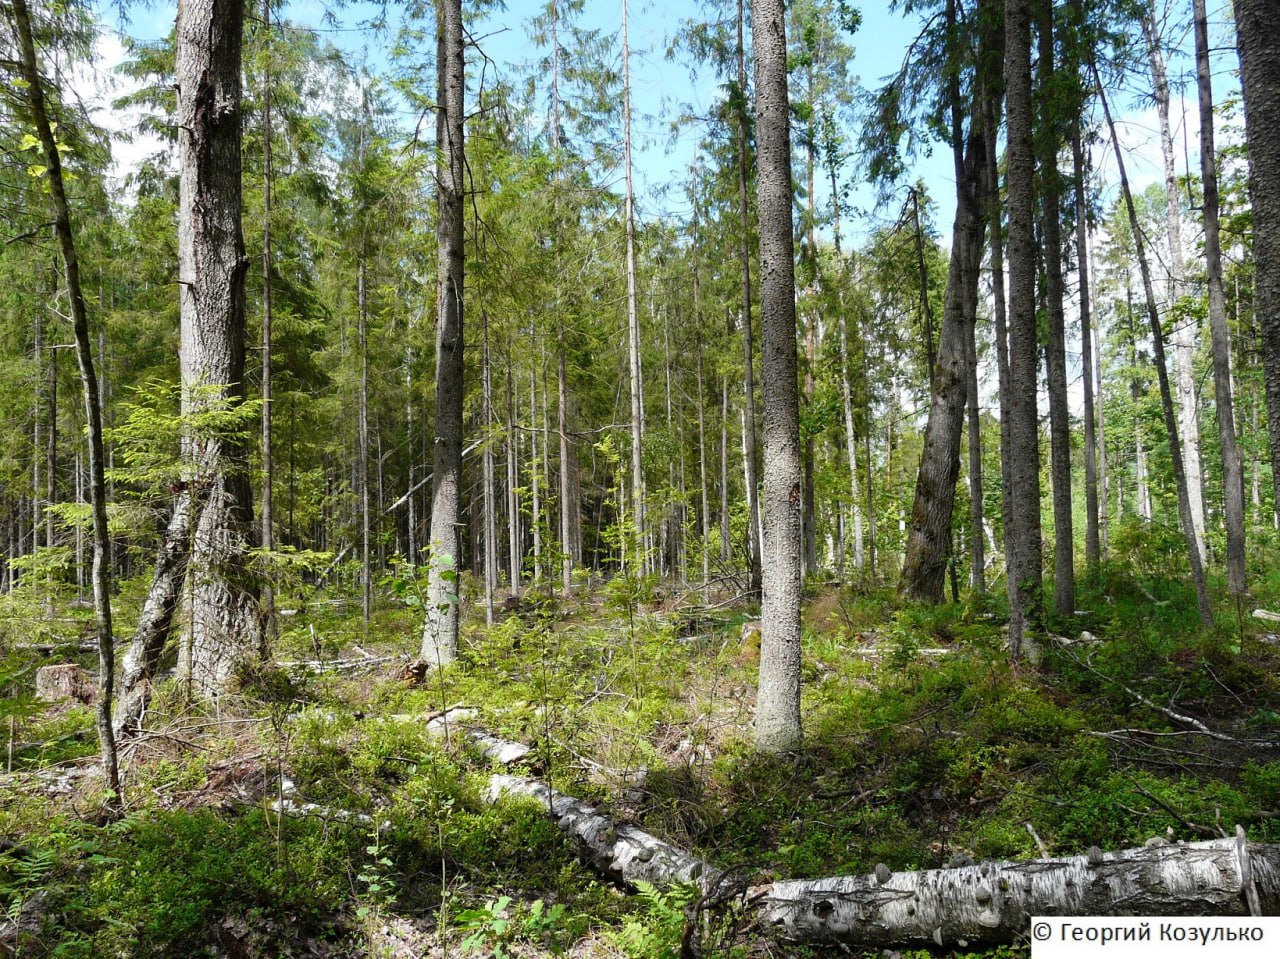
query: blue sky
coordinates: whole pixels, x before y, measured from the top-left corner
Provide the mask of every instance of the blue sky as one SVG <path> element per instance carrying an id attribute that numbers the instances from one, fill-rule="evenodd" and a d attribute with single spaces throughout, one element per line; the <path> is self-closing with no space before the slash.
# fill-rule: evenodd
<path id="1" fill-rule="evenodd" d="M 663 195 L 662 187 L 682 181 L 693 158 L 698 131 L 688 127 L 672 142 L 669 120 L 684 103 L 705 114 L 716 95 L 715 80 L 705 71 L 695 80 L 687 64 L 669 62 L 664 53 L 682 21 L 704 16 L 701 0 L 630 0 L 629 24 L 632 52 L 636 176 L 640 216 L 681 215 L 679 190 Z M 851 43 L 855 52 L 851 73 L 871 88 L 898 69 L 908 46 L 920 28 L 917 16 L 890 11 L 885 3 L 860 3 L 864 22 Z M 365 0 L 336 9 L 324 0 L 293 0 L 286 9 L 288 19 L 310 25 L 357 60 L 366 57 L 373 66 L 385 61 L 390 37 L 372 35 L 361 28 L 379 6 Z M 526 21 L 542 4 L 533 0 L 508 0 L 507 8 L 470 27 L 486 55 L 508 76 L 521 71 L 542 53 L 529 42 Z M 1140 189 L 1160 176 L 1154 110 L 1137 104 L 1133 94 L 1113 93 L 1113 110 L 1117 113 L 1135 187 Z M 954 182 L 947 148 L 940 145 L 931 155 L 918 158 L 908 179 L 923 178 L 936 204 L 934 224 L 943 242 L 947 242 L 954 204 Z M 156 38 L 171 30 L 176 3 L 134 4 L 126 30 L 137 37 Z M 850 202 L 866 215 L 846 220 L 846 233 L 856 238 L 897 217 L 897 206 L 875 212 L 874 191 L 860 183 Z M 1218 100 L 1235 85 L 1226 7 L 1210 7 L 1222 53 L 1215 67 Z M 621 24 L 621 0 L 587 0 L 581 24 L 616 37 Z M 1174 99 L 1175 140 L 1187 143 L 1187 164 L 1195 168 L 1197 117 L 1194 99 Z M 98 0 L 105 22 L 118 24 L 112 0 Z M 1185 55 L 1171 62 L 1171 75 L 1187 74 L 1192 64 Z M 123 162 L 147 149 L 141 144 L 119 149 Z M 1100 152 L 1097 159 L 1105 171 L 1115 165 Z M 389 0 L 386 5 L 393 18 L 401 5 Z M 108 62 L 119 47 L 117 42 L 102 58 Z M 825 188 L 819 188 L 819 203 L 828 203 Z M 1190 46 L 1189 36 L 1181 36 L 1181 45 Z M 856 170 L 850 169 L 845 176 L 856 179 Z"/>
<path id="2" fill-rule="evenodd" d="M 706 70 L 692 78 L 688 64 L 668 61 L 665 53 L 680 22 L 704 15 L 700 0 L 630 0 L 629 17 L 634 107 L 635 161 L 639 211 L 642 216 L 682 213 L 678 191 L 664 197 L 661 188 L 686 178 L 699 131 L 688 127 L 673 142 L 669 121 L 685 103 L 704 115 L 717 94 L 714 79 Z M 890 12 L 882 4 L 863 4 L 863 26 L 851 41 L 856 54 L 852 72 L 869 84 L 897 70 L 916 29 L 915 19 Z M 377 9 L 376 3 L 356 2 L 337 10 L 323 0 L 294 0 L 285 11 L 289 19 L 317 27 L 327 39 L 358 59 L 365 55 L 371 64 L 385 63 L 388 38 L 371 35 L 359 28 Z M 508 74 L 520 71 L 542 53 L 528 40 L 527 21 L 541 4 L 526 0 L 508 0 L 506 11 L 495 12 L 471 28 L 485 54 Z M 949 223 L 953 185 L 950 163 L 944 152 L 923 161 L 916 175 L 924 176 L 939 204 L 936 221 L 944 233 Z M 125 31 L 138 38 L 158 38 L 172 28 L 176 3 L 133 4 Z M 622 0 L 588 0 L 580 24 L 614 37 L 620 32 Z M 98 0 L 105 23 L 121 26 L 109 0 Z M 871 209 L 873 192 L 865 187 L 852 198 L 855 206 Z M 846 233 L 866 233 L 872 226 L 846 222 Z M 135 149 L 121 148 L 122 159 L 146 152 L 144 144 Z M 393 18 L 398 5 L 393 0 L 387 4 Z M 893 221 L 897 211 L 891 209 L 882 216 Z M 818 201 L 828 203 L 824 187 Z"/>

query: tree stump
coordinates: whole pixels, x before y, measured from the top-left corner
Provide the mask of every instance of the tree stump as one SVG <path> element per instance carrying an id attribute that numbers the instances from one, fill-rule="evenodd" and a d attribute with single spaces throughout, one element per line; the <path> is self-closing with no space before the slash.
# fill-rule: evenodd
<path id="1" fill-rule="evenodd" d="M 97 686 L 90 674 L 82 667 L 77 664 L 57 664 L 42 667 L 37 670 L 35 681 L 36 695 L 41 701 L 53 703 L 76 702 L 90 705 L 97 699 Z"/>

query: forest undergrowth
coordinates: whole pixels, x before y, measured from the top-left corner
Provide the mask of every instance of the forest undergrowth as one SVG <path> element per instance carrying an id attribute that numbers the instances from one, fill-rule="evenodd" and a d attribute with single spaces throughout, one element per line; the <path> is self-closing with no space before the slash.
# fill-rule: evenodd
<path id="1" fill-rule="evenodd" d="M 33 667 L 79 654 L 51 639 L 32 653 L 30 638 L 59 619 L 18 593 L 6 596 L 3 671 L 7 772 L 0 780 L 0 894 L 5 904 L 0 953 L 17 956 L 476 956 L 679 957 L 695 889 L 620 891 L 589 871 L 538 803 L 485 797 L 492 764 L 457 738 L 430 735 L 426 720 L 457 704 L 473 707 L 489 732 L 531 745 L 523 770 L 754 881 L 940 867 L 990 858 L 1028 858 L 1231 834 L 1240 822 L 1254 841 L 1280 842 L 1280 647 L 1259 622 L 1233 614 L 1212 631 L 1199 628 L 1189 586 L 1113 568 L 1080 592 L 1085 615 L 1053 622 L 1039 663 L 1010 666 L 999 600 L 929 607 L 902 604 L 893 593 L 811 583 L 805 616 L 804 749 L 797 757 L 760 757 L 750 747 L 758 633 L 743 603 L 628 578 L 566 595 L 529 591 L 500 607 L 493 626 L 468 602 L 458 663 L 441 673 L 418 673 L 402 653 L 415 646 L 421 619 L 414 574 L 402 572 L 368 626 L 343 593 L 280 598 L 279 664 L 249 671 L 217 704 L 190 705 L 176 679 L 161 683 L 143 736 L 124 753 L 126 815 L 104 819 L 91 706 L 38 704 L 30 692 Z M 700 917 L 704 956 L 821 955 L 771 939 L 734 906 Z M 59 635 L 78 642 L 71 604 Z M 1017 945 L 980 955 L 1024 955 Z"/>

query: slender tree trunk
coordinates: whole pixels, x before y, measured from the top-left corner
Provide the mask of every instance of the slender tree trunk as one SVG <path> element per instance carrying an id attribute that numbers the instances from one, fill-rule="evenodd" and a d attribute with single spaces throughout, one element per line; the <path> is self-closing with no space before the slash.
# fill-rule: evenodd
<path id="1" fill-rule="evenodd" d="M 738 179 L 738 200 L 740 224 L 740 257 L 742 292 L 742 324 L 744 351 L 744 386 L 745 408 L 744 452 L 745 492 L 748 510 L 748 555 L 749 595 L 759 598 L 762 590 L 762 565 L 760 531 L 760 512 L 757 469 L 756 413 L 754 371 L 754 343 L 750 261 L 749 162 L 747 144 L 747 79 L 744 37 L 745 27 L 745 0 L 738 0 L 737 53 L 739 110 L 735 132 Z"/>
<path id="2" fill-rule="evenodd" d="M 508 550 L 509 584 L 513 596 L 520 591 L 521 550 L 518 445 L 518 437 L 515 427 L 514 358 L 509 343 L 506 381 L 506 457 L 508 512 Z"/>
<path id="3" fill-rule="evenodd" d="M 541 583 L 543 564 L 542 546 L 542 534 L 544 526 L 543 517 L 542 476 L 545 464 L 546 437 L 539 434 L 536 427 L 538 410 L 536 362 L 529 372 L 530 424 L 530 454 L 529 468 L 531 495 L 531 513 L 530 524 L 532 536 L 532 582 Z M 540 447 L 539 441 L 541 437 L 542 443 Z"/>
<path id="4" fill-rule="evenodd" d="M 801 632 L 801 491 L 790 141 L 784 6 L 782 0 L 755 0 L 753 7 L 753 35 L 756 69 L 755 104 L 758 151 L 758 199 L 760 220 L 762 345 L 764 381 L 765 551 L 768 558 L 763 588 L 761 656 L 755 735 L 756 748 L 777 754 L 798 748 L 801 740 L 800 700 Z"/>
<path id="5" fill-rule="evenodd" d="M 863 535 L 862 508 L 859 490 L 857 454 L 858 446 L 853 411 L 851 389 L 849 381 L 850 367 L 846 318 L 843 309 L 838 317 L 840 345 L 840 373 L 842 402 L 853 517 L 854 568 L 861 575 L 865 569 L 865 547 Z"/>
<path id="6" fill-rule="evenodd" d="M 484 573 L 486 616 L 486 623 L 491 626 L 494 621 L 494 596 L 498 575 L 496 497 L 493 448 L 494 428 L 491 361 L 490 356 L 488 318 L 487 312 L 481 311 L 483 344 L 482 363 L 482 384 L 484 411 L 484 428 L 485 432 L 482 457 L 484 517 Z"/>
<path id="7" fill-rule="evenodd" d="M 361 583 L 363 627 L 367 635 L 371 612 L 372 592 L 371 544 L 371 503 L 369 466 L 370 460 L 369 403 L 368 311 L 367 292 L 367 254 L 364 231 L 362 231 L 357 280 L 358 340 L 360 369 L 358 407 L 358 475 L 360 492 L 361 536 Z"/>
<path id="8" fill-rule="evenodd" d="M 1185 270 L 1181 226 L 1181 205 L 1170 117 L 1170 94 L 1164 58 L 1154 20 L 1154 8 L 1148 7 L 1141 19 L 1147 49 L 1160 128 L 1167 213 L 1169 253 L 1169 309 L 1175 309 L 1183 292 Z M 1171 337 L 1175 363 L 1178 418 L 1192 522 L 1202 565 L 1205 561 L 1204 504 L 1193 358 L 1198 335 L 1190 318 L 1183 317 L 1174 323 Z"/>
<path id="9" fill-rule="evenodd" d="M 1045 269 L 1045 294 L 1048 318 L 1048 335 L 1045 351 L 1050 420 L 1052 494 L 1055 532 L 1054 603 L 1058 616 L 1071 616 L 1075 611 L 1075 593 L 1070 418 L 1068 407 L 1060 202 L 1065 188 L 1058 170 L 1058 154 L 1061 141 L 1056 113 L 1059 108 L 1053 96 L 1055 81 L 1053 11 L 1050 3 L 1038 3 L 1038 98 L 1040 109 L 1040 136 L 1041 228 Z"/>
<path id="10" fill-rule="evenodd" d="M 1272 519 L 1280 509 L 1280 30 L 1277 30 L 1275 0 L 1235 0 L 1234 9 L 1245 116 L 1246 138 L 1249 145 L 1249 188 L 1254 230 L 1253 254 L 1255 269 L 1254 313 L 1260 328 L 1268 430 L 1274 494 Z"/>
<path id="11" fill-rule="evenodd" d="M 1042 577 L 1039 461 L 1039 429 L 1037 409 L 1037 339 L 1035 307 L 1034 178 L 1035 158 L 1032 139 L 1031 32 L 1029 0 L 1007 0 L 1005 7 L 1005 76 L 1007 123 L 1007 190 L 1009 286 L 1008 332 L 1009 378 L 1009 433 L 1008 442 L 1010 510 L 1006 525 L 1006 564 L 1011 613 L 1010 640 L 1014 660 L 1020 659 L 1026 642 L 1040 627 Z"/>
<path id="12" fill-rule="evenodd" d="M 1200 149 L 1204 204 L 1203 217 L 1216 410 L 1224 474 L 1224 514 L 1227 542 L 1228 589 L 1235 596 L 1240 597 L 1247 592 L 1244 520 L 1244 492 L 1243 473 L 1236 433 L 1231 385 L 1230 350 L 1219 233 L 1219 194 L 1214 145 L 1213 100 L 1205 0 L 1193 0 L 1200 122 Z"/>
<path id="13" fill-rule="evenodd" d="M 1086 523 L 1085 551 L 1086 567 L 1091 578 L 1096 578 L 1099 572 L 1101 557 L 1099 526 L 1098 464 L 1098 442 L 1095 429 L 1095 414 L 1089 262 L 1087 235 L 1087 200 L 1085 180 L 1085 160 L 1079 118 L 1075 118 L 1071 137 L 1075 215 L 1075 240 L 1081 332 L 1081 359 L 1083 391 Z"/>
<path id="14" fill-rule="evenodd" d="M 90 479 L 94 539 L 93 584 L 99 666 L 99 688 L 96 723 L 105 782 L 110 793 L 108 807 L 117 810 L 121 808 L 120 781 L 112 716 L 114 680 L 114 640 L 112 624 L 110 552 L 103 453 L 101 398 L 93 361 L 86 306 L 80 280 L 79 265 L 70 212 L 65 191 L 61 161 L 47 109 L 26 0 L 13 0 L 12 8 L 17 29 L 27 99 L 43 153 L 55 215 L 55 228 L 62 257 L 72 315 L 74 336 L 88 431 Z"/>
<path id="15" fill-rule="evenodd" d="M 728 456 L 729 444 L 728 440 L 730 409 L 729 382 L 727 376 L 721 376 L 720 458 L 720 559 L 723 564 L 728 564 L 731 556 L 731 527 Z"/>
<path id="16" fill-rule="evenodd" d="M 45 368 L 47 379 L 45 394 L 46 398 L 45 459 L 45 503 L 44 518 L 46 546 L 53 546 L 56 538 L 54 512 L 49 508 L 57 504 L 58 409 L 58 344 L 46 344 L 48 362 Z M 58 283 L 56 270 L 54 276 L 55 291 Z M 49 598 L 52 602 L 52 593 Z"/>
<path id="17" fill-rule="evenodd" d="M 464 377 L 464 112 L 465 78 L 461 0 L 437 0 L 437 89 L 438 211 L 438 315 L 436 349 L 436 413 L 431 531 L 431 556 L 427 603 L 420 658 L 430 666 L 444 666 L 455 659 L 458 637 L 460 594 L 459 588 Z"/>
<path id="18" fill-rule="evenodd" d="M 186 0 L 178 10 L 176 72 L 178 96 L 179 196 L 179 267 L 181 330 L 182 413 L 187 424 L 207 412 L 237 408 L 245 400 L 245 278 L 248 267 L 241 228 L 241 64 L 244 6 L 227 0 Z M 239 665 L 264 653 L 258 579 L 248 562 L 255 540 L 247 444 L 222 433 L 187 431 L 182 450 L 198 495 L 190 563 L 190 684 L 198 694 L 220 693 Z"/>
<path id="19" fill-rule="evenodd" d="M 263 33 L 267 64 L 262 81 L 263 113 L 263 230 L 262 275 L 261 387 L 262 407 L 261 416 L 262 476 L 261 507 L 261 542 L 264 550 L 271 551 L 275 547 L 273 526 L 272 343 L 273 312 L 272 289 L 272 224 L 273 190 L 272 119 L 272 65 L 271 0 L 262 0 Z M 262 609 L 265 628 L 270 632 L 274 619 L 274 596 L 269 580 L 264 580 L 262 592 Z"/>
<path id="20" fill-rule="evenodd" d="M 31 500 L 32 541 L 31 546 L 33 554 L 39 548 L 42 523 L 42 501 L 47 492 L 42 487 L 42 429 L 45 418 L 45 399 L 47 391 L 47 379 L 44 373 L 45 356 L 44 329 L 44 311 L 37 308 L 34 312 L 33 328 L 33 357 L 35 372 L 33 387 L 35 395 L 32 413 Z"/>
<path id="21" fill-rule="evenodd" d="M 637 551 L 643 556 L 647 532 L 647 522 L 645 514 L 645 487 L 643 465 L 643 414 L 641 344 L 636 271 L 634 195 L 632 160 L 630 61 L 628 25 L 628 0 L 622 0 L 622 24 L 621 29 L 623 80 L 624 152 L 625 202 L 624 208 L 625 230 L 625 261 L 627 293 L 629 379 L 631 410 L 631 494 L 633 502 L 633 520 Z M 644 559 L 638 571 L 643 573 L 647 563 Z"/>
<path id="22" fill-rule="evenodd" d="M 818 567 L 817 550 L 815 496 L 815 439 L 812 431 L 808 431 L 803 440 L 802 449 L 802 518 L 804 575 L 813 575 Z M 814 367 L 817 361 L 817 347 L 816 328 L 818 320 L 816 313 L 811 313 L 805 320 L 805 349 L 806 363 L 804 377 L 804 393 L 806 408 L 813 408 L 815 389 Z"/>
<path id="23" fill-rule="evenodd" d="M 971 568 L 969 586 L 977 594 L 986 594 L 985 574 L 984 515 L 985 507 L 984 500 L 980 409 L 975 316 L 975 322 L 967 324 L 965 342 L 966 360 L 966 404 L 968 412 L 968 471 L 970 502 L 970 527 L 969 531 Z M 982 256 L 982 247 L 980 242 L 976 255 L 975 276 L 979 273 Z M 979 186 L 974 203 L 981 205 L 982 191 Z"/>
<path id="24" fill-rule="evenodd" d="M 1011 391 L 1009 361 L 1003 250 L 1004 234 L 999 175 L 998 131 L 1001 109 L 1004 39 L 1003 20 L 993 11 L 979 21 L 984 24 L 983 45 L 988 54 L 981 64 L 980 79 L 985 157 L 984 201 L 988 222 L 992 298 L 1000 416 L 1001 515 L 1005 533 L 1006 553 L 1006 573 L 1008 569 L 1008 533 L 1012 520 L 1010 467 L 1011 456 L 1009 395 Z"/>
<path id="25" fill-rule="evenodd" d="M 1101 556 L 1104 561 L 1108 558 L 1109 550 L 1110 485 L 1107 454 L 1106 437 L 1105 398 L 1103 380 L 1100 320 L 1096 312 L 1091 309 L 1094 319 L 1094 328 L 1088 334 L 1096 337 L 1096 348 L 1093 352 L 1094 359 L 1093 372 L 1096 393 L 1098 474 L 1099 494 L 1099 543 Z"/>
<path id="26" fill-rule="evenodd" d="M 937 363 L 937 351 L 933 326 L 933 319 L 929 295 L 929 284 L 928 271 L 924 251 L 924 239 L 920 207 L 919 188 L 912 188 L 909 192 L 909 198 L 912 205 L 913 229 L 919 284 L 919 301 L 925 342 L 926 370 L 931 393 L 933 389 Z"/>
<path id="27" fill-rule="evenodd" d="M 711 523 L 709 509 L 709 476 L 707 466 L 706 421 L 704 378 L 703 317 L 701 291 L 699 216 L 697 197 L 698 190 L 695 186 L 694 194 L 692 247 L 693 269 L 692 283 L 693 289 L 696 354 L 697 418 L 698 429 L 700 520 L 703 603 L 710 603 L 710 537 Z"/>
<path id="28" fill-rule="evenodd" d="M 1178 440 L 1178 429 L 1164 351 L 1164 341 L 1142 234 L 1130 190 L 1122 153 L 1105 94 L 1095 64 L 1090 63 L 1110 134 L 1131 230 L 1135 243 L 1151 330 L 1154 359 L 1160 387 L 1165 424 L 1170 439 L 1170 455 L 1178 494 L 1179 514 L 1187 544 L 1192 582 L 1196 592 L 1201 620 L 1205 626 L 1212 626 L 1213 618 L 1188 493 L 1187 481 Z"/>

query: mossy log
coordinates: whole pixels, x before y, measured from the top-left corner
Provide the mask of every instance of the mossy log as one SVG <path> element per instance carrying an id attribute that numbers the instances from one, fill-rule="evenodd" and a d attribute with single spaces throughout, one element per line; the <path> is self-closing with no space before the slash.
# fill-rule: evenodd
<path id="1" fill-rule="evenodd" d="M 949 869 L 894 873 L 882 865 L 872 875 L 778 882 L 756 890 L 756 906 L 762 927 L 789 941 L 832 942 L 871 947 L 926 945 L 955 946 L 1008 943 L 1026 935 L 1032 916 L 1175 916 L 1274 915 L 1280 913 L 1280 845 L 1246 843 L 1241 830 L 1236 838 L 1185 844 L 1164 844 L 1106 853 L 1094 848 L 1086 855 L 1015 862 L 990 862 Z"/>

